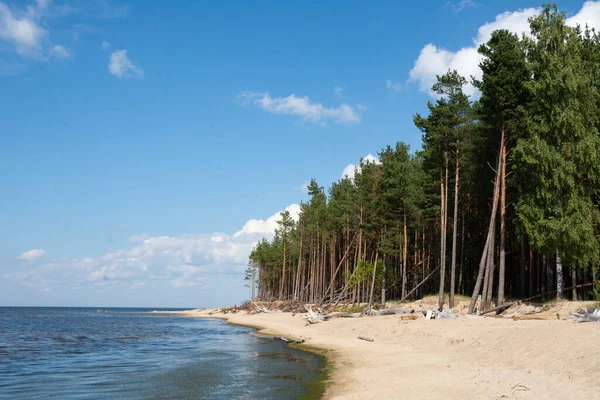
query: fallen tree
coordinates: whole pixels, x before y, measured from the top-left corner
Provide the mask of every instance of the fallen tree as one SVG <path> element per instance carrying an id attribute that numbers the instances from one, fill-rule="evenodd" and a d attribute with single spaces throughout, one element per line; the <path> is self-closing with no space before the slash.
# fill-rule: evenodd
<path id="1" fill-rule="evenodd" d="M 310 307 L 306 307 L 308 315 L 304 317 L 310 324 L 318 323 L 337 318 L 358 318 L 364 316 L 376 316 L 397 315 L 401 315 L 402 317 L 413 316 L 414 310 L 398 307 L 379 310 L 374 310 L 367 307 L 363 311 L 356 313 L 346 313 L 342 312 L 328 313 L 324 313 L 319 307 L 316 312 Z M 415 318 L 402 318 L 406 320 L 416 319 L 416 315 Z"/>
<path id="2" fill-rule="evenodd" d="M 592 308 L 590 309 L 583 309 L 576 312 L 571 312 L 570 314 L 575 317 L 575 322 L 600 322 L 600 308 Z"/>
<path id="3" fill-rule="evenodd" d="M 595 281 L 597 282 L 592 282 L 564 288 L 560 290 L 556 290 L 543 293 L 534 296 L 519 300 L 514 302 L 506 303 L 498 307 L 480 312 L 479 315 L 484 315 L 489 313 L 496 312 L 497 315 L 500 314 L 509 308 L 514 305 L 518 305 L 541 297 L 552 295 L 569 290 L 575 289 L 592 286 L 600 283 L 600 281 Z"/>

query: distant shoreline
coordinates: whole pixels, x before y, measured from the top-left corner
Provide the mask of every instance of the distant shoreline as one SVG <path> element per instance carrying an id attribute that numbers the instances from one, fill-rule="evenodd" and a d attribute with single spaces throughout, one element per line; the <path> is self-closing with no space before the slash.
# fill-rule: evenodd
<path id="1" fill-rule="evenodd" d="M 511 399 L 574 398 L 600 399 L 600 393 L 595 389 L 600 375 L 597 369 L 599 354 L 591 349 L 600 334 L 600 324 L 588 323 L 575 324 L 567 313 L 582 303 L 562 302 L 543 313 L 561 313 L 561 320 L 519 321 L 504 318 L 460 316 L 454 319 L 425 321 L 423 317 L 413 321 L 402 320 L 397 316 L 368 317 L 348 319 L 336 319 L 308 326 L 303 315 L 279 312 L 252 314 L 242 311 L 224 314 L 218 309 L 191 310 L 177 313 L 186 317 L 223 319 L 230 323 L 255 328 L 260 334 L 306 340 L 298 348 L 310 351 L 317 349 L 324 355 L 331 366 L 324 396 L 328 399 L 372 399 L 391 398 L 414 399 L 437 399 L 443 395 L 447 399 L 505 398 Z M 417 308 L 419 304 L 431 306 L 425 301 L 402 306 Z M 358 340 L 359 335 L 374 338 L 373 342 Z"/>

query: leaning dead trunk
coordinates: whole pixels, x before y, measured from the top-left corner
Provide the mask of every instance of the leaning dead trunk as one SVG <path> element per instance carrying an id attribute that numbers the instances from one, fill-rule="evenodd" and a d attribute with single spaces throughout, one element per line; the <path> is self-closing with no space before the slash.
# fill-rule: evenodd
<path id="1" fill-rule="evenodd" d="M 379 253 L 376 253 L 374 266 L 373 271 L 373 275 L 372 280 L 370 293 L 369 300 L 369 309 L 371 308 L 372 304 L 374 289 L 376 274 L 377 270 L 378 254 Z"/>
<path id="2" fill-rule="evenodd" d="M 500 246 L 499 253 L 500 257 L 499 262 L 499 276 L 497 306 L 501 306 L 504 302 L 505 272 L 505 243 L 506 229 L 505 225 L 506 203 L 506 146 L 504 143 L 501 149 L 502 166 L 501 167 L 501 185 L 500 208 Z M 504 125 L 502 125 L 502 134 L 504 137 Z"/>
<path id="3" fill-rule="evenodd" d="M 502 158 L 499 156 L 498 161 L 494 186 L 494 192 L 492 204 L 492 212 L 490 217 L 490 221 L 488 229 L 488 233 L 482 256 L 479 265 L 479 269 L 473 293 L 468 310 L 469 315 L 473 313 L 479 295 L 481 290 L 486 264 L 488 252 L 489 250 L 493 252 L 493 248 L 490 250 L 489 247 L 491 240 L 492 234 L 494 230 L 499 198 L 500 175 L 499 173 L 501 166 Z M 504 135 L 501 138 L 501 147 L 504 146 Z"/>

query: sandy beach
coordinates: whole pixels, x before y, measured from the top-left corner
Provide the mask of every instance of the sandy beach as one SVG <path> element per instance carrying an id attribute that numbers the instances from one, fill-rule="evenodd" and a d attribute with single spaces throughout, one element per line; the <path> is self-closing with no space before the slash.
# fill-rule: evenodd
<path id="1" fill-rule="evenodd" d="M 568 313 L 583 304 L 563 302 L 543 312 L 548 315 L 559 313 L 561 320 L 536 320 L 516 321 L 507 318 L 459 316 L 453 319 L 426 320 L 421 317 L 416 320 L 404 321 L 398 315 L 344 319 L 336 319 L 321 323 L 307 325 L 304 315 L 279 312 L 252 314 L 242 311 L 224 314 L 217 309 L 187 311 L 182 314 L 191 317 L 223 318 L 231 323 L 259 327 L 259 333 L 303 339 L 310 345 L 328 350 L 327 355 L 334 368 L 325 397 L 331 399 L 600 399 L 600 323 L 575 323 Z M 358 340 L 359 335 L 374 338 L 373 342 Z M 418 307 L 418 302 L 403 307 Z"/>

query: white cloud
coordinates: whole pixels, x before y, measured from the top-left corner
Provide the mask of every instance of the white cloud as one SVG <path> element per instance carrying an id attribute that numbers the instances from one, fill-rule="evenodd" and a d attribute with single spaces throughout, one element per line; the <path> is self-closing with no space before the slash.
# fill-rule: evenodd
<path id="1" fill-rule="evenodd" d="M 67 6 L 51 7 L 51 0 L 39 0 L 33 5 L 29 5 L 23 10 L 16 8 L 11 8 L 0 0 L 0 40 L 8 43 L 21 58 L 28 59 L 35 59 L 43 61 L 68 58 L 70 54 L 62 45 L 53 45 L 50 41 L 49 36 L 48 25 L 45 20 L 47 18 L 65 16 L 73 12 L 72 8 Z"/>
<path id="2" fill-rule="evenodd" d="M 392 82 L 391 80 L 387 80 L 385 82 L 386 84 L 386 88 L 390 90 L 398 92 L 402 91 L 403 85 L 402 83 L 398 82 Z"/>
<path id="3" fill-rule="evenodd" d="M 108 67 L 111 74 L 119 78 L 136 77 L 143 78 L 144 74 L 144 71 L 136 65 L 129 59 L 127 54 L 127 50 L 123 49 L 124 50 L 118 50 L 111 53 Z"/>
<path id="4" fill-rule="evenodd" d="M 334 88 L 334 92 L 337 98 L 342 98 L 343 96 L 343 90 L 345 90 L 341 87 L 337 86 L 335 87 Z"/>
<path id="5" fill-rule="evenodd" d="M 21 16 L 15 16 L 9 7 L 0 1 L 0 38 L 14 45 L 18 54 L 25 57 L 35 57 L 40 55 L 41 51 L 41 43 L 48 33 L 39 23 L 33 15 L 29 13 L 21 13 Z"/>
<path id="6" fill-rule="evenodd" d="M 361 169 L 360 165 L 348 164 L 344 169 L 341 176 L 341 179 L 345 178 L 354 179 L 354 177 L 357 172 L 360 173 Z M 368 163 L 381 164 L 378 158 L 369 153 L 362 159 L 363 163 Z"/>
<path id="7" fill-rule="evenodd" d="M 58 45 L 55 45 L 51 48 L 50 53 L 50 58 L 57 59 L 66 59 L 70 57 L 71 55 L 69 51 L 62 46 Z"/>
<path id="8" fill-rule="evenodd" d="M 143 233 L 139 235 L 134 235 L 128 238 L 131 243 L 140 243 L 144 241 L 145 240 L 150 238 L 150 235 L 146 233 Z"/>
<path id="9" fill-rule="evenodd" d="M 26 261 L 34 261 L 47 254 L 46 250 L 40 249 L 34 249 L 23 252 L 18 258 L 21 260 Z"/>
<path id="10" fill-rule="evenodd" d="M 308 97 L 297 97 L 294 93 L 287 97 L 281 97 L 273 98 L 267 93 L 243 92 L 237 95 L 244 105 L 250 104 L 272 113 L 277 114 L 298 116 L 304 121 L 314 123 L 320 123 L 324 124 L 328 121 L 350 124 L 360 122 L 360 117 L 351 106 L 343 103 L 339 106 L 335 108 L 327 107 L 318 103 L 311 103 Z"/>
<path id="11" fill-rule="evenodd" d="M 457 13 L 468 7 L 478 7 L 479 5 L 473 0 L 461 0 L 455 3 L 450 3 L 451 8 L 452 7 L 453 11 Z"/>
<path id="12" fill-rule="evenodd" d="M 409 74 L 409 81 L 416 82 L 420 90 L 432 94 L 431 87 L 436 81 L 436 75 L 444 74 L 449 70 L 456 70 L 469 81 L 471 76 L 481 78 L 481 71 L 478 66 L 480 59 L 477 49 L 479 45 L 487 42 L 490 38 L 493 31 L 500 29 L 505 29 L 520 35 L 529 33 L 529 18 L 539 14 L 541 8 L 527 8 L 512 12 L 508 11 L 498 15 L 495 20 L 479 27 L 476 37 L 472 39 L 473 45 L 464 47 L 456 51 L 447 50 L 430 43 L 422 49 Z M 567 24 L 573 26 L 578 23 L 584 27 L 586 23 L 591 27 L 600 28 L 600 1 L 587 1 L 577 14 L 567 19 Z M 477 90 L 469 83 L 465 89 L 465 93 L 472 96 L 477 96 Z"/>
<path id="13" fill-rule="evenodd" d="M 110 47 L 110 43 L 106 41 L 103 41 L 101 44 L 100 48 L 103 50 L 108 50 Z"/>
<path id="14" fill-rule="evenodd" d="M 130 237 L 130 245 L 126 248 L 97 257 L 88 257 L 33 264 L 31 269 L 6 276 L 25 286 L 48 290 L 54 286 L 66 282 L 70 285 L 90 285 L 106 286 L 118 282 L 127 282 L 127 287 L 136 288 L 152 286 L 154 281 L 163 281 L 172 286 L 179 287 L 205 287 L 213 274 L 242 274 L 246 268 L 249 254 L 256 243 L 264 237 L 271 239 L 280 216 L 278 212 L 266 219 L 249 219 L 241 229 L 232 234 L 221 233 L 155 237 L 145 234 Z M 19 259 L 26 261 L 35 261 L 47 253 L 43 249 L 32 249 L 20 255 Z M 286 207 L 294 220 L 298 220 L 300 208 L 296 203 Z"/>
<path id="15" fill-rule="evenodd" d="M 586 1 L 583 5 L 580 11 L 575 15 L 567 19 L 567 25 L 574 26 L 578 24 L 583 28 L 585 28 L 586 24 L 591 28 L 600 29 L 600 1 Z"/>
<path id="16" fill-rule="evenodd" d="M 277 212 L 266 220 L 258 219 L 252 219 L 246 222 L 243 228 L 233 235 L 234 238 L 249 236 L 259 234 L 262 238 L 267 233 L 272 233 L 277 226 L 277 222 L 280 218 L 280 212 Z M 296 204 L 292 204 L 284 209 L 289 212 L 292 219 L 296 221 L 298 220 L 300 212 L 300 206 Z"/>

